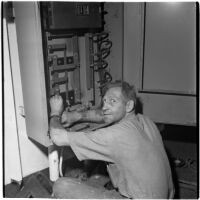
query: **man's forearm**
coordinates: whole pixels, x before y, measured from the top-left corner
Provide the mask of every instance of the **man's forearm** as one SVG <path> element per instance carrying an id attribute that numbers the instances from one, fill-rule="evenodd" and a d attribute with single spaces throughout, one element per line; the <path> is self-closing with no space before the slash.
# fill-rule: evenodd
<path id="1" fill-rule="evenodd" d="M 60 117 L 58 116 L 53 116 L 52 118 L 51 116 L 50 123 L 50 128 L 63 129 L 64 129 L 60 122 Z"/>
<path id="2" fill-rule="evenodd" d="M 80 112 L 80 120 L 78 121 L 84 121 L 91 122 L 102 123 L 104 122 L 103 118 L 103 114 L 101 110 L 87 110 L 89 111 Z"/>
<path id="3" fill-rule="evenodd" d="M 68 137 L 67 132 L 63 127 L 60 122 L 60 117 L 55 116 L 51 118 L 50 123 L 50 133 L 51 139 L 55 145 L 56 144 L 58 146 L 69 146 L 69 141 Z"/>

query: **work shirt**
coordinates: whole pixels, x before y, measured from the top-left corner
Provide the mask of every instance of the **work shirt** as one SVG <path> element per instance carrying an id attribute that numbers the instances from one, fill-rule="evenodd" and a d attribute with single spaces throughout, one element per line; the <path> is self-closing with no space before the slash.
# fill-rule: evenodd
<path id="1" fill-rule="evenodd" d="M 96 160 L 102 160 L 110 163 L 108 166 L 108 172 L 113 184 L 119 191 L 121 195 L 130 198 L 160 198 L 164 199 L 169 198 L 173 198 L 174 190 L 170 166 L 163 144 L 160 134 L 155 124 L 146 116 L 139 114 L 131 114 L 119 122 L 114 125 L 91 132 L 87 133 L 83 132 L 70 132 L 68 133 L 70 145 L 79 160 L 91 159 Z"/>

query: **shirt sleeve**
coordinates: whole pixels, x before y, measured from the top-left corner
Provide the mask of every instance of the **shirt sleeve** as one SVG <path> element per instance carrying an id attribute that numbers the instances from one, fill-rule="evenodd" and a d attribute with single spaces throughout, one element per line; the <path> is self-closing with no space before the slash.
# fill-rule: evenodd
<path id="1" fill-rule="evenodd" d="M 112 157 L 112 152 L 111 148 L 112 138 L 113 140 L 112 134 L 109 129 L 105 128 L 94 131 L 86 133 L 84 132 L 68 132 L 69 142 L 72 149 L 77 157 L 80 161 L 83 160 L 89 159 L 96 160 L 101 160 L 109 162 L 113 162 Z"/>

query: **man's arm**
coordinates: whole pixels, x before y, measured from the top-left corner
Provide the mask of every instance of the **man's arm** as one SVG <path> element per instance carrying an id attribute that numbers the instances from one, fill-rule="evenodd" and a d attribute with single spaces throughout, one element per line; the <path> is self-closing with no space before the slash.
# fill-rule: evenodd
<path id="1" fill-rule="evenodd" d="M 98 109 L 99 110 L 90 110 L 83 112 L 81 112 L 81 121 L 87 121 L 92 122 L 103 123 L 104 121 L 103 117 L 103 113 L 102 110 Z"/>
<path id="2" fill-rule="evenodd" d="M 61 124 L 60 120 L 61 116 L 60 118 L 63 108 L 63 101 L 61 96 L 57 95 L 54 95 L 50 100 L 51 113 L 50 126 L 50 135 L 52 142 L 59 146 L 69 145 L 69 141 L 68 137 L 67 132 L 63 127 Z"/>
<path id="3" fill-rule="evenodd" d="M 53 116 L 50 121 L 50 135 L 51 139 L 55 145 L 56 144 L 58 146 L 69 146 L 69 142 L 68 135 L 67 131 L 64 129 L 60 122 L 60 117 L 54 116 Z"/>
<path id="4" fill-rule="evenodd" d="M 57 95 L 54 95 L 50 100 L 51 113 L 50 128 L 50 135 L 53 142 L 54 143 L 59 146 L 69 145 L 69 140 L 67 131 L 66 131 L 61 123 L 60 117 L 63 109 L 63 101 L 61 96 Z M 66 112 L 68 111 L 63 112 L 62 119 L 62 123 L 65 122 L 65 126 L 68 126 L 75 122 L 81 121 L 100 122 L 98 123 L 103 122 L 103 115 L 101 110 L 87 110 L 89 111 L 77 112 Z"/>
<path id="5" fill-rule="evenodd" d="M 103 115 L 102 111 L 99 109 L 95 110 L 79 111 L 81 112 L 76 111 L 72 112 L 64 111 L 62 115 L 62 122 L 64 127 L 67 127 L 71 125 L 76 122 L 91 122 L 102 123 L 104 122 Z"/>

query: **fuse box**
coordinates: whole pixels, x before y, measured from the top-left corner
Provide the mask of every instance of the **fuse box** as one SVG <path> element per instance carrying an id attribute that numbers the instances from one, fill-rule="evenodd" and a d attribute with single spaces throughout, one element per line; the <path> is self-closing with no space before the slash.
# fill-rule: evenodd
<path id="1" fill-rule="evenodd" d="M 112 80 L 111 76 L 108 69 L 108 64 L 105 59 L 109 55 L 112 42 L 108 39 L 109 34 L 102 31 L 102 3 L 80 2 L 63 2 L 61 3 L 51 2 L 49 3 L 41 3 L 41 16 L 43 40 L 43 46 L 45 66 L 45 75 L 47 90 L 47 97 L 49 98 L 53 95 L 59 92 L 64 101 L 64 107 L 74 110 L 77 106 L 77 105 L 98 106 L 100 103 L 102 87 L 105 83 Z M 93 22 L 97 19 L 96 23 Z"/>
<path id="2" fill-rule="evenodd" d="M 45 22 L 45 29 L 52 30 L 52 31 L 59 30 L 65 31 L 73 33 L 78 32 L 78 33 L 97 32 L 103 31 L 103 23 L 104 25 L 103 16 L 103 3 L 97 2 L 48 2 L 42 4 L 43 11 L 44 13 L 45 11 L 44 16 L 47 20 Z"/>

